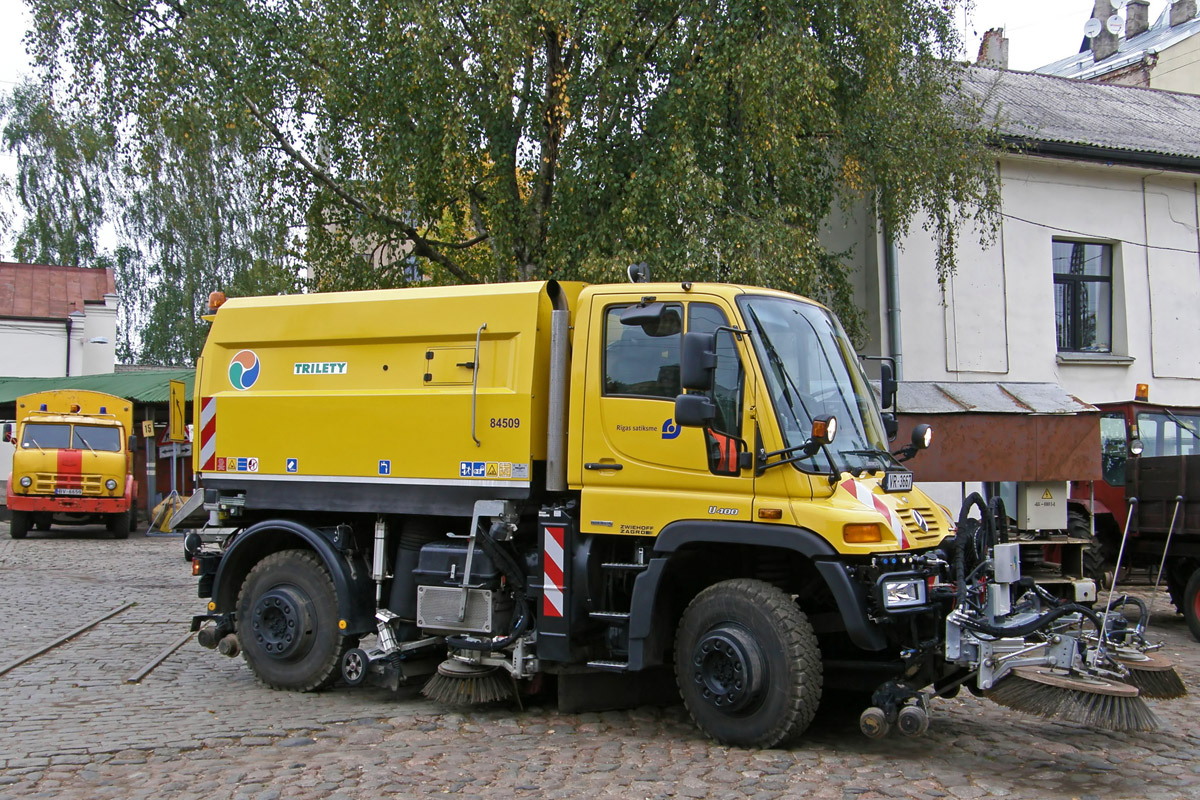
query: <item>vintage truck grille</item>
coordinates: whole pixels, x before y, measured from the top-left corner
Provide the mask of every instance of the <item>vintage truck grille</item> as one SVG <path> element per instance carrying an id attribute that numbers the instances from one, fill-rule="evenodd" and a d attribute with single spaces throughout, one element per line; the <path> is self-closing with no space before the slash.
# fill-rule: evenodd
<path id="1" fill-rule="evenodd" d="M 98 474 L 75 474 L 35 473 L 32 491 L 37 494 L 60 494 L 68 496 L 101 496 L 105 494 L 103 490 L 103 477 Z"/>

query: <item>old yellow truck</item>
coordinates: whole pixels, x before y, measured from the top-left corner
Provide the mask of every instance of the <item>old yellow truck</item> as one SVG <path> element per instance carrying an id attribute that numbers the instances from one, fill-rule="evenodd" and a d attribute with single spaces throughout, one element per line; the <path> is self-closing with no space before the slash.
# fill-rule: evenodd
<path id="1" fill-rule="evenodd" d="M 972 517 L 962 530 L 916 486 L 901 462 L 930 443 L 927 425 L 897 454 L 888 451 L 888 425 L 852 346 L 834 315 L 815 302 L 773 290 L 687 282 L 599 286 L 550 282 L 231 299 L 213 312 L 211 332 L 197 365 L 194 462 L 209 523 L 189 544 L 206 610 L 193 619 L 202 644 L 244 659 L 269 687 L 306 691 L 367 681 L 393 685 L 427 678 L 426 693 L 440 701 L 483 701 L 555 683 L 561 706 L 635 702 L 653 675 L 672 674 L 688 710 L 704 732 L 732 745 L 773 746 L 806 730 L 826 689 L 850 689 L 863 698 L 862 730 L 870 735 L 924 732 L 932 694 L 954 694 L 963 682 L 987 693 L 1018 679 L 1012 667 L 1060 664 L 1059 684 L 1041 681 L 1046 691 L 1111 692 L 1141 702 L 1094 636 L 1102 621 L 1078 602 L 1055 606 L 1022 583 L 1010 549 L 993 568 L 987 525 Z M 1130 727 L 1136 714 L 1090 722 Z M 887 406 L 895 386 L 886 368 L 881 388 Z M 1037 635 L 1055 624 L 1055 645 Z"/>
<path id="2" fill-rule="evenodd" d="M 136 525 L 136 483 L 132 474 L 132 402 L 101 392 L 81 390 L 56 390 L 22 396 L 17 399 L 15 431 L 5 431 L 15 448 L 12 473 L 7 486 L 7 505 L 11 515 L 10 533 L 13 539 L 24 539 L 31 527 L 46 531 L 54 524 L 86 524 L 102 519 L 115 537 L 126 538 Z"/>

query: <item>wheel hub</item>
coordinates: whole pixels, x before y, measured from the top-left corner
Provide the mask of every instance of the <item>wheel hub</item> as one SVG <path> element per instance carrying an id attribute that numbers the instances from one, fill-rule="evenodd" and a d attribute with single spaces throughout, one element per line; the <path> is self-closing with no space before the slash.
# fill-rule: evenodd
<path id="1" fill-rule="evenodd" d="M 702 697 L 715 707 L 728 713 L 735 713 L 746 708 L 759 698 L 764 681 L 765 661 L 754 639 L 745 631 L 734 625 L 724 625 L 707 632 L 696 644 L 692 652 L 693 678 L 700 689 Z"/>
<path id="2" fill-rule="evenodd" d="M 267 655 L 275 659 L 286 660 L 297 655 L 309 627 L 308 623 L 312 616 L 311 601 L 304 593 L 292 586 L 277 586 L 262 595 L 253 607 L 251 621 L 251 629 L 254 640 Z"/>

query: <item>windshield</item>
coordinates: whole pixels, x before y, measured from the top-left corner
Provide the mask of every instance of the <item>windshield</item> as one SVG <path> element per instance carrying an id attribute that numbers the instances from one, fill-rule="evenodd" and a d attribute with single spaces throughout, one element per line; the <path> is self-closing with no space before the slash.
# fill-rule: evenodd
<path id="1" fill-rule="evenodd" d="M 1142 412 L 1137 415 L 1138 433 L 1144 448 L 1142 455 L 1147 457 L 1162 456 L 1189 455 L 1200 453 L 1200 415 L 1194 411 L 1183 411 L 1175 412 L 1165 408 L 1162 412 Z"/>
<path id="2" fill-rule="evenodd" d="M 77 449 L 89 449 L 95 451 L 119 452 L 121 448 L 121 432 L 119 428 L 105 426 L 74 425 L 73 447 Z"/>
<path id="3" fill-rule="evenodd" d="M 67 449 L 70 441 L 70 426 L 65 424 L 36 423 L 24 425 L 21 442 L 21 448 L 56 449 Z"/>
<path id="4" fill-rule="evenodd" d="M 812 419 L 822 415 L 835 415 L 839 425 L 831 447 L 841 469 L 883 469 L 895 463 L 889 454 L 877 404 L 851 342 L 834 316 L 819 306 L 785 298 L 743 295 L 738 302 L 752 336 L 758 358 L 763 366 L 771 401 L 784 438 L 785 449 L 803 445 L 811 432 Z M 795 462 L 799 468 L 809 471 L 830 471 L 830 465 L 822 450 L 812 456 Z"/>

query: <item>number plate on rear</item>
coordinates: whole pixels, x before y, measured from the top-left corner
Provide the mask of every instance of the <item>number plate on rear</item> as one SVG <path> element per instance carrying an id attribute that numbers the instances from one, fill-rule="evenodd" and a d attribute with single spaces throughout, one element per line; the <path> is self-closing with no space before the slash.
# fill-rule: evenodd
<path id="1" fill-rule="evenodd" d="M 83 492 L 82 488 L 58 488 L 55 492 L 56 495 L 63 496 L 82 496 Z"/>
<path id="2" fill-rule="evenodd" d="M 901 471 L 889 471 L 885 472 L 883 488 L 886 493 L 910 491 L 913 487 L 913 474 L 906 470 Z"/>

